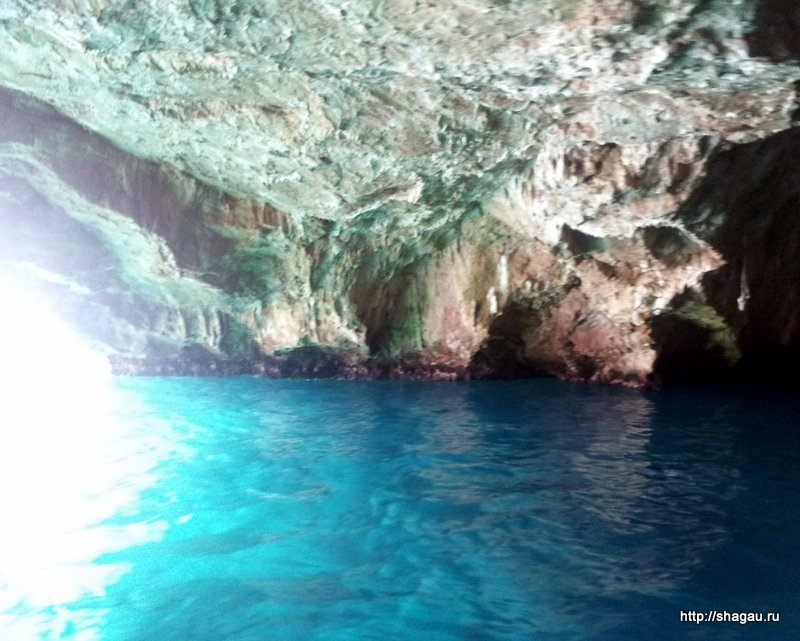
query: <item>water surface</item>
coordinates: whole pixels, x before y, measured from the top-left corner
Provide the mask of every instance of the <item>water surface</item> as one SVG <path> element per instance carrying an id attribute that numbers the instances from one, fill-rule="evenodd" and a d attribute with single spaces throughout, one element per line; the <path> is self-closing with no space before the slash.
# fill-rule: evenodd
<path id="1" fill-rule="evenodd" d="M 42 469 L 25 477 L 6 513 L 12 523 L 0 587 L 0 638 L 120 641 L 414 641 L 717 639 L 797 639 L 800 587 L 800 444 L 796 396 L 780 392 L 715 390 L 652 392 L 570 385 L 554 381 L 464 383 L 277 381 L 257 379 L 116 379 L 91 443 L 80 439 L 80 423 L 49 426 L 60 434 Z M 780 612 L 781 623 L 681 623 L 680 611 Z"/>

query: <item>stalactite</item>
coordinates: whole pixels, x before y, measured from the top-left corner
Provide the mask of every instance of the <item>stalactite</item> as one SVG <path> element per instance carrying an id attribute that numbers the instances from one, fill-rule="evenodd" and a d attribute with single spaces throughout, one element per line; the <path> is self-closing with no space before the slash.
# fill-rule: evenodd
<path id="1" fill-rule="evenodd" d="M 750 298 L 750 292 L 748 280 L 745 266 L 743 262 L 740 277 L 740 294 L 737 300 L 737 306 L 740 312 L 744 311 Z"/>
<path id="2" fill-rule="evenodd" d="M 489 304 L 489 311 L 491 315 L 496 315 L 498 312 L 498 300 L 495 288 L 493 287 L 488 290 L 486 298 Z"/>
<path id="3" fill-rule="evenodd" d="M 499 260 L 498 267 L 498 289 L 501 294 L 506 294 L 508 290 L 509 282 L 508 262 L 508 258 L 506 254 L 502 254 Z"/>

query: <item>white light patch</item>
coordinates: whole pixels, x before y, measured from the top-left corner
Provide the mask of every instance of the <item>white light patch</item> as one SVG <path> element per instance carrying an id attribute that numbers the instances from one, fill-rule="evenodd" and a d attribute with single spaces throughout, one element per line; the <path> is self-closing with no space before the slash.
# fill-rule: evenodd
<path id="1" fill-rule="evenodd" d="M 66 606 L 83 597 L 103 595 L 105 588 L 127 570 L 125 566 L 93 563 L 100 555 L 162 535 L 165 525 L 156 522 L 113 527 L 101 522 L 136 502 L 143 487 L 151 484 L 151 452 L 144 451 L 131 433 L 132 426 L 114 418 L 111 378 L 107 359 L 91 350 L 49 308 L 43 299 L 24 291 L 0 275 L 0 299 L 3 303 L 0 326 L 0 459 L 0 625 L 4 641 L 49 637 L 78 629 L 83 631 L 69 638 L 92 640 L 98 633 L 98 627 L 80 617 L 97 617 Z"/>

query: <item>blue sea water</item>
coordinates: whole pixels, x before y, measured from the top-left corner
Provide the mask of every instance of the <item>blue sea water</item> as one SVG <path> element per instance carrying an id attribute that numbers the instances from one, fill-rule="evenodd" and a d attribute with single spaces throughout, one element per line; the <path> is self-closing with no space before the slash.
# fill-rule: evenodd
<path id="1" fill-rule="evenodd" d="M 653 392 L 566 384 L 550 380 L 456 383 L 309 381 L 280 381 L 247 378 L 115 378 L 95 431 L 80 439 L 76 425 L 50 425 L 58 440 L 38 439 L 20 453 L 49 450 L 47 466 L 23 460 L 20 483 L 4 488 L 5 555 L 0 555 L 0 640 L 71 639 L 83 641 L 448 641 L 800 639 L 800 426 L 798 396 L 779 391 L 706 389 Z M 681 622 L 681 612 L 780 613 L 780 622 Z"/>

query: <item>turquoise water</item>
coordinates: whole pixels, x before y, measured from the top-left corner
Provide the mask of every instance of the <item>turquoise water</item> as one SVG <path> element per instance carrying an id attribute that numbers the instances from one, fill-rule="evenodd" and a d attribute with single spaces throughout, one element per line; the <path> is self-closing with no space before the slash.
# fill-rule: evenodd
<path id="1" fill-rule="evenodd" d="M 103 425 L 73 447 L 66 424 L 49 426 L 60 434 L 52 466 L 37 470 L 12 491 L 18 498 L 39 482 L 30 504 L 20 499 L 5 508 L 12 545 L 0 568 L 0 638 L 123 641 L 567 640 L 800 639 L 800 443 L 797 396 L 778 392 L 712 390 L 652 392 L 570 385 L 552 381 L 464 383 L 277 381 L 248 378 L 212 379 L 116 379 L 95 419 Z M 779 612 L 779 623 L 681 623 L 680 611 Z"/>

